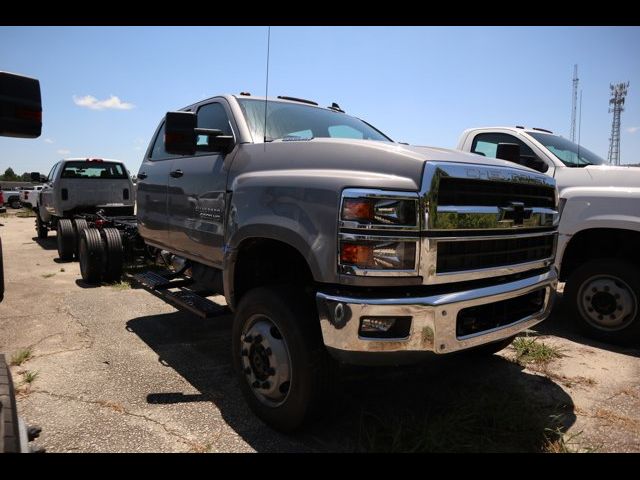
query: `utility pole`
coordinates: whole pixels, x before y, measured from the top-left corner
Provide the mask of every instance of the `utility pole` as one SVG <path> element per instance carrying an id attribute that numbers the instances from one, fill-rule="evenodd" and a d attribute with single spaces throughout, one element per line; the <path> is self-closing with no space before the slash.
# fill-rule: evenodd
<path id="1" fill-rule="evenodd" d="M 578 84 L 579 80 L 578 77 L 578 66 L 576 63 L 574 66 L 573 84 L 572 97 L 571 129 L 570 127 L 570 138 L 573 143 L 576 139 L 576 126 L 578 91 Z"/>
<path id="2" fill-rule="evenodd" d="M 620 140 L 621 114 L 624 109 L 625 98 L 628 92 L 629 82 L 626 83 L 610 84 L 611 97 L 609 103 L 610 104 L 609 113 L 613 113 L 613 117 L 608 156 L 608 161 L 610 165 L 620 165 Z"/>

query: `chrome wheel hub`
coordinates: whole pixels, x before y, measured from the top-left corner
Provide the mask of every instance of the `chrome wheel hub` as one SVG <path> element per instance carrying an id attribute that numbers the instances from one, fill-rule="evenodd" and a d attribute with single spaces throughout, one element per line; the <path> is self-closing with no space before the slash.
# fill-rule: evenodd
<path id="1" fill-rule="evenodd" d="M 617 277 L 610 275 L 598 275 L 588 279 L 582 285 L 578 293 L 578 307 L 584 319 L 595 328 L 612 331 L 620 330 L 628 326 L 633 320 L 637 312 L 638 305 L 636 296 L 630 287 L 623 281 Z"/>
<path id="2" fill-rule="evenodd" d="M 263 315 L 253 315 L 246 324 L 248 326 L 241 336 L 241 343 L 240 348 L 242 368 L 246 379 L 254 394 L 261 402 L 270 406 L 277 406 L 283 403 L 287 398 L 291 383 L 291 364 L 287 345 L 280 331 L 272 320 Z"/>

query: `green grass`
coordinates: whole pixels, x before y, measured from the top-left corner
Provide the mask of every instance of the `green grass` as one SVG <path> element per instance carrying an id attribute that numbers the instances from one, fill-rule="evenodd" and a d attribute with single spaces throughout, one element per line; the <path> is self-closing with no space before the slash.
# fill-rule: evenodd
<path id="1" fill-rule="evenodd" d="M 517 337 L 511 345 L 516 350 L 516 359 L 520 364 L 525 365 L 530 363 L 541 364 L 545 364 L 556 358 L 562 357 L 560 350 L 556 347 L 548 345 L 541 341 L 539 341 L 535 338 L 525 337 Z"/>
<path id="2" fill-rule="evenodd" d="M 115 282 L 109 285 L 113 288 L 117 290 L 126 290 L 131 288 L 131 284 L 123 279 L 123 281 Z"/>
<path id="3" fill-rule="evenodd" d="M 40 275 L 44 278 L 48 278 L 52 277 L 56 275 L 56 273 L 48 273 Z"/>
<path id="4" fill-rule="evenodd" d="M 547 436 L 548 440 L 544 448 L 545 453 L 593 453 L 598 451 L 599 447 L 594 447 L 582 445 L 579 441 L 575 440 L 584 432 L 582 431 L 572 434 L 567 434 L 561 429 L 552 430 L 550 429 Z"/>
<path id="5" fill-rule="evenodd" d="M 35 219 L 36 215 L 35 212 L 32 210 L 26 209 L 22 209 L 16 213 L 16 217 L 25 218 L 34 217 Z"/>
<path id="6" fill-rule="evenodd" d="M 26 371 L 22 374 L 23 376 L 23 383 L 28 384 L 30 384 L 34 382 L 37 377 L 38 377 L 39 373 L 38 371 L 32 371 L 28 370 L 30 371 Z"/>
<path id="7" fill-rule="evenodd" d="M 14 354 L 11 358 L 11 365 L 17 366 L 21 365 L 25 362 L 32 358 L 32 353 L 33 353 L 31 348 L 26 348 L 20 350 Z"/>
<path id="8" fill-rule="evenodd" d="M 523 392 L 503 388 L 499 385 L 476 384 L 450 395 L 439 396 L 440 401 L 426 405 L 424 410 L 400 410 L 390 407 L 377 413 L 369 411 L 361 413 L 357 446 L 357 451 L 372 452 L 534 452 L 541 452 L 563 448 L 561 415 L 541 407 Z"/>

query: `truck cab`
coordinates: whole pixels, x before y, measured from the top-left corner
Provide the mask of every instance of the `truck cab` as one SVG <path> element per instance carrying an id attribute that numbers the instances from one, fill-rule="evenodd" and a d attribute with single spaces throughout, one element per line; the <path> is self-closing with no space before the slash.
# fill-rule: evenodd
<path id="1" fill-rule="evenodd" d="M 606 341 L 625 344 L 637 344 L 640 340 L 640 254 L 637 247 L 640 241 L 640 168 L 607 165 L 606 161 L 584 147 L 544 129 L 517 127 L 485 127 L 464 130 L 456 148 L 488 158 L 505 158 L 517 164 L 525 165 L 555 178 L 559 189 L 561 214 L 556 262 L 561 281 L 565 281 L 564 303 L 579 329 L 589 336 Z M 508 151 L 508 146 L 513 146 L 515 154 L 500 154 Z"/>

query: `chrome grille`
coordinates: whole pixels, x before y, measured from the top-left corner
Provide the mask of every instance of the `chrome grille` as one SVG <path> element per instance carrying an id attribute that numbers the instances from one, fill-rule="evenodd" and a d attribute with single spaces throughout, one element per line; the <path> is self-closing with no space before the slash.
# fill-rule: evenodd
<path id="1" fill-rule="evenodd" d="M 543 235 L 541 236 L 533 236 L 484 240 L 456 241 L 443 241 L 438 243 L 438 251 L 436 273 L 442 273 L 480 269 L 519 264 L 542 260 L 553 257 L 555 242 L 555 235 Z"/>
<path id="2" fill-rule="evenodd" d="M 528 172 L 515 168 L 456 163 L 430 162 L 425 169 L 422 192 L 423 210 L 423 235 L 420 259 L 420 273 L 426 283 L 444 283 L 486 278 L 498 275 L 506 275 L 551 266 L 555 255 L 558 222 L 557 199 L 554 179 L 535 172 Z"/>
<path id="3" fill-rule="evenodd" d="M 497 181 L 476 180 L 463 178 L 444 177 L 440 179 L 437 201 L 439 205 L 486 206 L 492 206 L 503 207 L 515 200 L 519 201 L 530 207 L 539 207 L 551 209 L 555 208 L 555 195 L 553 186 L 533 184 Z"/>

